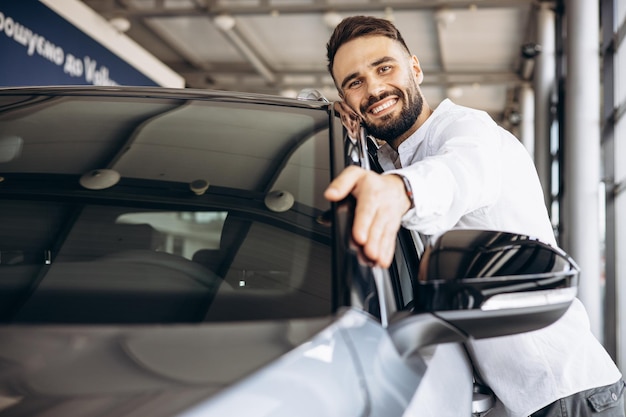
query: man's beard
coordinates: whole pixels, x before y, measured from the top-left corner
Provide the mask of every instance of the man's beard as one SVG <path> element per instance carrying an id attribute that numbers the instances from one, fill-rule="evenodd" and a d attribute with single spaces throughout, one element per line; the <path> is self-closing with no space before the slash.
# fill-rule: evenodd
<path id="1" fill-rule="evenodd" d="M 396 118 L 392 115 L 385 116 L 381 119 L 382 123 L 377 125 L 363 121 L 368 133 L 378 139 L 384 140 L 389 143 L 394 141 L 410 129 L 415 123 L 423 108 L 423 98 L 418 92 L 416 88 L 409 88 L 405 94 L 401 91 L 397 89 L 384 93 L 378 97 L 370 99 L 366 105 L 361 107 L 361 111 L 365 114 L 365 109 L 374 103 L 390 95 L 395 95 L 401 98 L 405 98 L 406 106 L 401 109 L 400 115 Z"/>

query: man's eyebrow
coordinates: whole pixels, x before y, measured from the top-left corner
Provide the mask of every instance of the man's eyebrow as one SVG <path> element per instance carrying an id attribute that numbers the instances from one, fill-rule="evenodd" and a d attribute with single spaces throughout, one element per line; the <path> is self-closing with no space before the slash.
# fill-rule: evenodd
<path id="1" fill-rule="evenodd" d="M 372 62 L 369 66 L 371 67 L 375 67 L 384 63 L 393 61 L 394 62 L 398 61 L 396 59 L 390 56 L 384 56 Z M 348 82 L 352 79 L 357 77 L 358 76 L 358 72 L 354 72 L 346 76 L 342 81 L 340 85 L 342 89 L 343 89 Z"/>
<path id="2" fill-rule="evenodd" d="M 390 56 L 385 56 L 375 61 L 370 64 L 371 67 L 374 67 L 384 63 L 392 61 L 396 62 L 397 60 L 394 58 Z"/>
<path id="3" fill-rule="evenodd" d="M 341 89 L 343 90 L 346 84 L 352 79 L 357 77 L 358 76 L 358 72 L 353 72 L 345 77 L 342 81 L 340 85 Z"/>

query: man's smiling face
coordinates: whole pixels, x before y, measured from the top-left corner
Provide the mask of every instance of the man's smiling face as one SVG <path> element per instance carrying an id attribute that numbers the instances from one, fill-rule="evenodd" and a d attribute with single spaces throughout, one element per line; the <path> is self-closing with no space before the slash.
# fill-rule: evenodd
<path id="1" fill-rule="evenodd" d="M 334 57 L 333 74 L 343 101 L 358 113 L 369 132 L 376 137 L 392 143 L 402 141 L 418 128 L 418 118 L 422 112 L 423 100 L 418 86 L 422 79 L 423 75 L 416 57 L 410 56 L 400 43 L 384 36 L 366 36 L 351 40 L 340 47 Z"/>

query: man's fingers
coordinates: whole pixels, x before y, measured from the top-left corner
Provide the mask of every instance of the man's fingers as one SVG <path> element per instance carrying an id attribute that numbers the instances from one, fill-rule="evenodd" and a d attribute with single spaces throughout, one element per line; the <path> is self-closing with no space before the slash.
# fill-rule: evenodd
<path id="1" fill-rule="evenodd" d="M 354 166 L 348 167 L 330 183 L 324 193 L 324 197 L 330 201 L 336 202 L 341 200 L 348 196 L 354 189 L 359 181 L 367 172 L 361 168 Z"/>
<path id="2" fill-rule="evenodd" d="M 373 241 L 383 233 L 381 220 L 376 221 L 380 210 L 379 205 L 375 198 L 375 194 L 362 192 L 357 194 L 357 200 L 354 214 L 353 231 L 353 236 L 356 242 L 362 245 L 366 245 L 370 244 L 374 247 Z"/>
<path id="3" fill-rule="evenodd" d="M 403 181 L 396 176 L 382 176 L 355 166 L 346 168 L 327 188 L 324 195 L 329 201 L 339 201 L 351 194 L 356 198 L 356 204 L 352 234 L 355 242 L 363 247 L 363 254 L 377 264 L 384 267 L 388 267 L 392 261 L 395 247 L 395 241 L 402 217 L 409 207 L 410 203 L 406 196 Z"/>
<path id="4" fill-rule="evenodd" d="M 393 219 L 379 211 L 376 214 L 376 218 L 372 221 L 364 247 L 364 254 L 371 260 L 380 266 L 387 267 L 391 264 L 395 250 L 396 237 L 399 226 L 399 220 Z"/>

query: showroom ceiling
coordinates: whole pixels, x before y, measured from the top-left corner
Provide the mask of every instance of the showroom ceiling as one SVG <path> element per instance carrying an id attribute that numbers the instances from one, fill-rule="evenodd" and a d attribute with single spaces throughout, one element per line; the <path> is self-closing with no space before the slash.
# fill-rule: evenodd
<path id="1" fill-rule="evenodd" d="M 448 96 L 458 103 L 486 110 L 506 125 L 510 111 L 515 110 L 516 90 L 528 79 L 531 60 L 523 58 L 522 47 L 535 41 L 534 14 L 542 2 L 537 0 L 230 0 L 81 0 L 88 6 L 123 30 L 132 39 L 184 78 L 187 87 L 289 95 L 295 96 L 302 88 L 316 88 L 332 101 L 337 98 L 332 82 L 326 71 L 326 44 L 334 26 L 343 17 L 359 14 L 390 18 L 401 31 L 410 49 L 419 59 L 425 74 L 422 90 L 432 107 Z"/>

